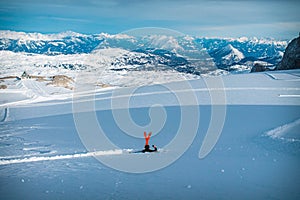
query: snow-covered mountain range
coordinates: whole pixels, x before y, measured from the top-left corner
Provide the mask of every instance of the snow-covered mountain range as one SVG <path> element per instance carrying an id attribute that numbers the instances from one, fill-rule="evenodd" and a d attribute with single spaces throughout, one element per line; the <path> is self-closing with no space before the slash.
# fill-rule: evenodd
<path id="1" fill-rule="evenodd" d="M 124 50 L 122 54 L 114 56 L 106 65 L 112 65 L 111 70 L 174 70 L 183 73 L 187 73 L 197 75 L 211 73 L 216 70 L 225 70 L 233 72 L 248 72 L 253 66 L 255 62 L 266 62 L 272 65 L 276 64 L 281 60 L 284 51 L 287 45 L 287 41 L 277 41 L 273 39 L 241 38 L 206 38 L 183 36 L 149 35 L 137 37 L 123 34 L 111 35 L 105 33 L 89 35 L 71 32 L 67 32 L 56 34 L 27 33 L 8 31 L 0 31 L 0 50 L 10 51 L 17 53 L 26 53 L 42 55 L 55 56 L 81 54 L 90 54 L 105 49 L 120 49 Z M 57 65 L 65 68 L 67 65 Z M 68 66 L 67 68 L 74 68 Z"/>
<path id="2" fill-rule="evenodd" d="M 230 38 L 225 39 L 213 38 L 206 38 L 196 39 L 196 41 L 202 44 L 206 48 L 208 52 L 214 59 L 218 67 L 223 69 L 230 68 L 235 65 L 243 65 L 252 68 L 255 62 L 267 62 L 272 65 L 276 65 L 282 59 L 283 53 L 287 45 L 288 41 L 277 41 L 273 39 L 266 39 L 248 38 L 245 37 L 241 38 L 234 39 Z"/>

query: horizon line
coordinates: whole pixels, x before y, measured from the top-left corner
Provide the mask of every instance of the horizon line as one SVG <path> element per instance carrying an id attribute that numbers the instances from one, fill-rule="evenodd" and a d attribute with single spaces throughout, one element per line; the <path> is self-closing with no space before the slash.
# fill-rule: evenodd
<path id="1" fill-rule="evenodd" d="M 171 29 L 165 28 L 149 27 L 145 27 L 146 29 L 153 28 L 168 30 L 170 30 L 174 32 L 181 34 L 175 37 L 177 37 L 182 36 L 180 37 L 185 37 L 187 36 L 199 38 L 216 39 L 240 39 L 244 38 L 251 39 L 256 39 L 260 40 L 261 39 L 265 39 L 281 41 L 289 41 L 300 36 L 300 31 L 299 34 L 292 38 L 284 38 L 286 39 L 272 37 L 268 36 L 247 36 L 243 35 L 239 36 L 216 36 L 218 35 L 212 36 L 206 36 L 202 35 L 190 34 L 182 33 L 182 32 Z M 136 28 L 134 29 L 126 30 L 118 33 L 102 32 L 80 32 L 72 30 L 59 31 L 55 32 L 41 31 L 42 32 L 36 31 L 15 30 L 9 29 L 0 29 L 0 32 L 12 32 L 30 34 L 34 33 L 38 34 L 47 35 L 56 35 L 64 33 L 69 33 L 67 32 L 85 35 L 99 35 L 103 34 L 114 35 L 126 35 L 134 37 L 138 37 L 127 34 L 125 33 L 133 30 L 144 29 L 142 28 Z M 164 36 L 169 34 L 147 34 L 150 35 L 160 35 Z M 169 36 L 173 36 L 175 35 L 171 35 Z"/>

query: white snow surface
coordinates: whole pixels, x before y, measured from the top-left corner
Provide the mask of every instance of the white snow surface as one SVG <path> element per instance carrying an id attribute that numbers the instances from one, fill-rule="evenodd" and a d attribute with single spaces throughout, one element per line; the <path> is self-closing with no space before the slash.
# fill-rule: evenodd
<path id="1" fill-rule="evenodd" d="M 75 78 L 75 90 L 56 88 L 32 79 L 8 79 L 0 84 L 8 84 L 10 88 L 0 90 L 0 151 L 0 176 L 2 184 L 0 188 L 0 199 L 7 199 L 92 199 L 250 199 L 300 199 L 299 186 L 300 177 L 299 168 L 299 125 L 300 71 L 296 70 L 210 77 L 199 77 L 193 80 L 179 79 L 180 75 L 178 72 L 122 72 L 101 72 L 96 71 L 106 67 L 96 64 L 85 70 L 66 70 L 66 74 Z M 133 120 L 142 125 L 149 124 L 149 108 L 158 104 L 163 106 L 167 115 L 166 123 L 161 131 L 153 134 L 150 142 L 163 149 L 164 153 L 130 154 L 128 149 L 141 150 L 144 145 L 143 132 L 139 139 L 125 134 L 115 122 L 112 112 L 116 110 L 128 109 Z M 99 159 L 114 160 L 117 164 L 131 165 L 139 171 L 138 166 L 126 161 L 133 158 L 137 160 L 146 159 L 152 166 L 154 158 L 170 158 L 178 149 L 164 149 L 175 138 L 182 120 L 199 124 L 194 141 L 179 159 L 162 169 L 147 173 L 133 174 L 120 171 L 99 161 Z M 74 120 L 73 103 L 84 104 L 92 101 L 93 109 L 82 107 L 81 114 L 91 113 L 97 116 L 97 122 L 105 132 L 106 136 L 120 148 L 113 149 L 102 149 L 88 150 L 83 144 Z M 199 159 L 198 154 L 209 125 L 213 117 L 212 110 L 226 105 L 226 117 L 220 138 L 210 153 L 203 159 Z M 182 119 L 181 108 L 199 109 L 201 114 L 199 123 L 193 119 Z M 198 105 L 189 105 L 189 101 L 179 104 L 175 94 L 183 97 L 192 92 L 198 100 Z M 33 67 L 28 66 L 27 70 L 33 73 L 47 75 L 43 70 L 48 69 L 49 73 L 63 72 L 56 68 L 37 67 L 35 72 Z M 110 83 L 117 83 L 120 85 L 106 88 L 95 86 L 95 82 L 104 78 Z M 128 104 L 112 107 L 112 101 L 130 97 Z M 99 62 L 113 58 L 112 53 L 104 51 Z M 25 68 L 14 68 L 11 64 L 10 72 L 19 75 Z M 90 122 L 85 121 L 85 134 L 91 132 Z M 153 84 L 153 80 L 167 80 L 166 84 Z M 184 87 L 185 83 L 189 83 L 190 89 Z M 184 135 L 188 136 L 191 132 L 185 131 Z M 92 58 L 97 61 L 97 54 Z M 165 79 L 169 73 L 170 79 Z M 93 140 L 96 144 L 101 141 Z M 130 92 L 133 87 L 136 91 Z M 222 101 L 224 93 L 226 98 Z M 11 73 L 1 72 L 7 75 Z M 224 86 L 220 84 L 220 78 Z"/>
<path id="2" fill-rule="evenodd" d="M 182 199 L 300 199 L 299 186 L 300 182 L 299 163 L 300 148 L 299 138 L 300 70 L 279 71 L 245 74 L 229 75 L 223 70 L 216 70 L 204 76 L 191 75 L 171 70 L 162 71 L 156 70 L 148 71 L 122 70 L 122 66 L 117 66 L 120 71 L 109 70 L 115 68 L 110 63 L 121 56 L 134 57 L 141 57 L 142 53 L 135 53 L 115 48 L 95 50 L 92 54 L 56 55 L 52 56 L 0 51 L 0 78 L 8 77 L 0 81 L 1 86 L 6 85 L 7 89 L 0 89 L 0 199 Z M 191 124 L 197 123 L 198 127 L 194 140 L 180 158 L 164 168 L 150 173 L 132 174 L 119 171 L 100 162 L 99 157 L 126 165 L 133 164 L 125 161 L 129 158 L 147 159 L 150 165 L 155 157 L 170 158 L 178 149 L 165 149 L 169 142 L 176 138 L 183 120 Z M 124 132 L 116 122 L 112 112 L 127 109 L 131 118 L 140 127 L 145 127 L 145 131 L 153 131 L 147 124 L 154 119 L 151 110 L 156 106 L 163 107 L 167 117 L 162 129 L 153 135 L 150 142 L 165 151 L 154 154 L 129 154 L 133 150 L 141 150 L 144 145 L 143 133 L 138 137 L 132 137 Z M 118 148 L 105 148 L 89 149 L 84 145 L 73 114 L 93 114 L 106 135 Z M 213 112 L 219 109 L 227 109 L 219 139 L 209 154 L 203 159 L 199 159 L 199 150 L 214 118 Z M 73 89 L 49 85 L 50 76 L 65 75 L 73 79 L 72 85 Z M 183 119 L 181 109 L 199 109 L 200 117 L 199 122 L 193 118 Z M 7 32 L 0 32 L 8 37 L 27 40 L 28 34 Z M 35 78 L 17 78 L 25 71 L 30 75 L 46 77 L 43 82 Z M 51 39 L 52 35 L 31 34 L 30 38 L 41 40 Z M 88 119 L 84 124 L 85 134 L 90 133 L 98 134 L 90 126 Z M 175 48 L 178 44 L 170 38 L 165 38 L 170 41 L 166 47 Z M 243 57 L 237 51 L 229 47 L 238 60 Z M 163 45 L 164 38 L 160 38 L 155 45 Z M 114 37 L 130 39 L 125 35 L 118 35 Z M 197 100 L 184 99 L 191 95 Z M 188 136 L 193 133 L 186 131 L 183 135 Z M 74 110 L 76 104 L 81 109 Z M 247 37 L 239 40 L 247 41 Z M 155 119 L 162 116 L 154 115 Z M 101 141 L 93 140 L 96 144 Z"/>
<path id="3" fill-rule="evenodd" d="M 34 80 L 26 79 L 17 81 L 17 86 L 12 86 L 8 89 L 0 90 L 1 95 L 0 100 L 2 109 L 9 108 L 10 112 L 6 120 L 13 120 L 60 114 L 73 113 L 72 104 L 75 102 L 94 101 L 98 102 L 93 109 L 98 110 L 112 109 L 111 101 L 125 97 L 130 97 L 130 104 L 122 104 L 117 108 L 127 108 L 128 106 L 132 108 L 147 107 L 157 104 L 165 106 L 186 106 L 181 104 L 174 98 L 173 93 L 178 94 L 193 93 L 196 97 L 199 105 L 209 105 L 213 104 L 226 105 L 299 105 L 300 92 L 299 85 L 300 79 L 299 74 L 299 70 L 291 70 L 291 71 L 230 75 L 218 77 L 198 77 L 198 79 L 184 80 L 180 80 L 180 74 L 169 74 L 157 72 L 135 72 L 125 73 L 119 72 L 110 74 L 105 72 L 102 78 L 111 84 L 120 85 L 103 88 L 97 85 L 100 79 L 93 73 L 85 73 L 76 78 L 74 85 L 75 89 L 71 90 L 65 88 L 50 86 L 45 83 Z M 222 99 L 217 101 L 211 98 L 214 93 L 223 95 Z M 190 89 L 182 89 L 182 81 L 186 82 L 190 85 Z M 216 82 L 224 85 L 208 86 L 208 82 Z M 30 109 L 38 106 L 40 109 Z M 139 91 L 132 93 L 132 89 Z M 158 98 L 161 94 L 165 98 Z M 127 87 L 121 87 L 121 85 L 127 85 Z M 76 95 L 76 100 L 72 97 Z M 120 93 L 122 96 L 115 95 Z M 90 110 L 81 110 L 84 111 L 92 111 Z M 158 80 L 162 82 L 154 82 Z M 171 90 L 165 88 L 173 88 Z M 44 109 L 48 110 L 45 113 Z M 52 109 L 47 108 L 52 107 Z"/>

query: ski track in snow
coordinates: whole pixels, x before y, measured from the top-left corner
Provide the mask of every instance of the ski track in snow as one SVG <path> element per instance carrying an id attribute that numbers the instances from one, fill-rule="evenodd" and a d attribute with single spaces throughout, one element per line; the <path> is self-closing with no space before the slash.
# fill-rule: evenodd
<path id="1" fill-rule="evenodd" d="M 96 151 L 88 152 L 84 153 L 66 154 L 62 155 L 46 156 L 36 156 L 39 154 L 27 154 L 23 155 L 7 156 L 0 156 L 0 166 L 3 165 L 7 165 L 23 163 L 28 163 L 44 161 L 52 161 L 59 160 L 72 159 L 89 157 L 106 156 L 120 155 L 125 154 L 136 153 L 140 153 L 140 150 L 130 149 L 114 149 L 116 150 Z M 23 151 L 30 151 L 32 150 L 44 148 L 43 146 L 41 147 L 40 147 L 23 148 Z M 167 152 L 166 150 L 162 149 L 157 149 L 159 150 L 155 153 L 160 152 Z M 50 151 L 50 153 L 56 153 L 56 151 Z M 145 153 L 141 153 L 144 154 L 150 154 L 147 152 Z"/>
<path id="2" fill-rule="evenodd" d="M 291 97 L 292 98 L 300 98 L 300 95 L 296 95 L 295 93 L 295 95 L 291 94 L 289 95 L 279 95 L 279 97 L 287 98 Z"/>
<path id="3" fill-rule="evenodd" d="M 50 161 L 57 160 L 72 159 L 88 157 L 103 156 L 119 155 L 123 154 L 124 150 L 118 149 L 117 150 L 97 151 L 89 152 L 85 153 L 71 154 L 66 155 L 46 156 L 36 156 L 19 159 L 8 159 L 13 157 L 12 156 L 8 157 L 2 157 L 0 161 L 0 165 L 6 165 L 22 163 L 28 163 L 44 161 Z M 128 150 L 127 150 L 128 152 L 130 151 Z"/>

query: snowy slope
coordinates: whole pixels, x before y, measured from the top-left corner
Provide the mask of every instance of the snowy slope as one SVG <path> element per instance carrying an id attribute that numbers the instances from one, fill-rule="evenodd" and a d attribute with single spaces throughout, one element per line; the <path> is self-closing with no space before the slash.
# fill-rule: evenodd
<path id="1" fill-rule="evenodd" d="M 139 87 L 134 91 L 130 88 L 93 90 L 87 92 L 88 85 L 78 85 L 74 99 L 69 96 L 65 99 L 45 99 L 38 102 L 34 101 L 3 106 L 8 115 L 0 127 L 0 177 L 2 181 L 0 189 L 0 199 L 67 199 L 154 199 L 265 199 L 271 198 L 286 199 L 299 199 L 300 195 L 298 188 L 300 178 L 299 167 L 299 112 L 299 70 L 277 72 L 234 75 L 222 77 L 223 87 L 218 77 L 209 77 L 197 80 Z M 151 154 L 130 154 L 129 152 L 140 149 L 144 146 L 143 131 L 154 131 L 150 143 L 158 146 L 160 152 Z M 199 152 L 204 143 L 206 137 L 214 137 L 220 125 L 220 136 L 209 153 L 203 159 L 199 159 Z M 102 143 L 101 129 L 115 147 Z M 42 97 L 44 88 L 39 84 L 33 87 Z M 161 162 L 173 160 L 172 164 L 157 169 Z M 125 124 L 136 122 L 128 133 Z M 186 117 L 186 112 L 195 114 L 198 109 L 200 118 L 195 115 Z M 87 144 L 85 136 L 92 136 L 92 143 Z M 26 86 L 35 83 L 30 80 L 23 80 Z M 169 144 L 177 141 L 175 147 Z M 179 153 L 179 159 L 172 160 Z M 130 169 L 132 173 L 127 173 L 125 169 Z M 224 119 L 219 118 L 225 112 Z M 161 129 L 157 129 L 157 125 L 162 125 Z M 162 105 L 163 111 L 157 106 Z M 184 143 L 192 138 L 190 143 Z M 90 145 L 96 145 L 93 149 Z"/>
<path id="2" fill-rule="evenodd" d="M 96 100 L 98 103 L 91 109 L 100 110 L 112 109 L 110 100 L 115 98 L 118 99 L 118 93 L 127 96 L 128 92 L 137 90 L 134 94 L 128 94 L 132 99 L 130 106 L 131 108 L 149 107 L 159 102 L 166 106 L 178 106 L 178 101 L 173 97 L 173 93 L 178 93 L 183 95 L 188 92 L 192 92 L 197 98 L 197 104 L 202 105 L 218 104 L 223 105 L 299 105 L 299 70 L 295 70 L 285 72 L 272 72 L 256 74 L 242 75 L 233 75 L 221 77 L 204 77 L 188 81 L 192 90 L 182 89 L 186 80 L 180 81 L 181 76 L 175 77 L 176 74 L 170 74 L 169 77 L 165 74 L 160 77 L 156 76 L 154 78 L 158 81 L 162 81 L 156 85 L 150 86 L 154 83 L 150 79 L 147 83 L 143 80 L 151 78 L 150 74 L 145 74 L 139 78 L 136 74 L 132 74 L 132 79 L 120 77 L 119 83 L 132 82 L 133 86 L 127 83 L 130 88 L 111 87 L 105 88 L 95 86 L 98 81 L 98 77 L 88 74 L 76 79 L 75 90 L 68 90 L 63 88 L 46 86 L 45 84 L 31 80 L 22 80 L 21 88 L 12 90 L 6 90 L 0 91 L 3 95 L 1 108 L 12 107 L 9 118 L 16 120 L 17 119 L 30 118 L 38 116 L 72 113 L 72 106 L 74 94 L 79 101 L 92 102 Z M 27 95 L 26 100 L 18 101 L 11 99 L 5 99 L 5 95 L 9 98 L 9 92 L 13 92 L 16 97 L 19 95 Z M 218 98 L 216 103 L 211 98 L 214 94 L 214 90 L 224 95 Z M 29 112 L 32 106 L 38 105 L 42 108 Z M 118 108 L 127 108 L 128 104 L 118 105 Z M 52 112 L 43 112 L 44 106 Z M 157 95 L 164 95 L 164 99 L 157 98 Z M 25 108 L 14 109 L 15 106 Z M 164 89 L 165 88 L 172 88 L 171 91 Z M 51 110 L 48 106 L 54 106 Z M 66 106 L 69 109 L 62 109 Z M 212 83 L 211 87 L 209 83 Z M 51 101 L 54 101 L 52 105 Z M 88 109 L 86 111 L 92 111 Z"/>

